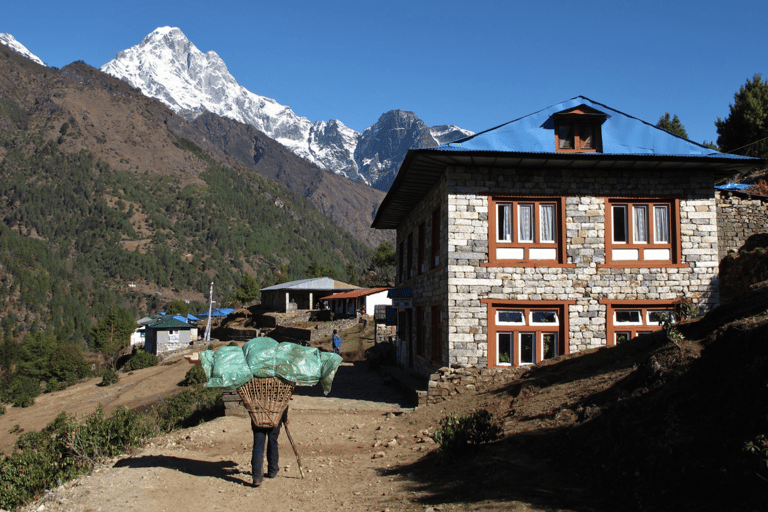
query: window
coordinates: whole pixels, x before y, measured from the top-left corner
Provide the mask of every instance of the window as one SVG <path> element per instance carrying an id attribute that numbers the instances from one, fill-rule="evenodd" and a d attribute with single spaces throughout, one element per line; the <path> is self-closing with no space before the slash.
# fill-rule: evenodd
<path id="1" fill-rule="evenodd" d="M 426 270 L 425 257 L 425 246 L 426 242 L 425 237 L 425 223 L 423 222 L 418 226 L 417 263 L 417 271 L 419 275 L 423 274 Z"/>
<path id="2" fill-rule="evenodd" d="M 407 269 L 406 274 L 406 279 L 413 277 L 413 233 L 410 233 L 407 238 L 407 244 L 406 265 Z"/>
<path id="3" fill-rule="evenodd" d="M 417 306 L 416 309 L 415 325 L 416 329 L 416 354 L 420 356 L 425 356 L 425 330 L 424 306 Z"/>
<path id="4" fill-rule="evenodd" d="M 575 301 L 559 302 L 542 301 L 535 303 L 524 303 L 513 301 L 496 302 L 491 299 L 481 300 L 488 305 L 488 368 L 534 364 L 567 353 L 566 344 L 568 305 Z"/>
<path id="5" fill-rule="evenodd" d="M 565 244 L 563 198 L 512 198 L 496 196 L 489 199 L 489 226 L 492 231 L 489 235 L 489 264 L 496 265 L 520 264 L 533 266 L 540 265 L 559 265 L 564 262 Z"/>
<path id="6" fill-rule="evenodd" d="M 678 240 L 679 228 L 679 200 L 675 199 L 670 200 L 608 199 L 606 205 L 606 263 L 619 266 L 638 266 L 679 264 L 681 256 Z"/>
<path id="7" fill-rule="evenodd" d="M 553 114 L 556 152 L 602 152 L 601 126 L 608 116 L 604 113 L 585 105 L 581 105 L 574 108 Z"/>
<path id="8" fill-rule="evenodd" d="M 399 283 L 403 283 L 406 279 L 406 270 L 404 264 L 404 244 L 402 241 L 399 245 L 399 257 L 398 255 L 399 263 L 398 267 L 399 271 Z"/>
<path id="9" fill-rule="evenodd" d="M 439 206 L 432 212 L 431 235 L 430 264 L 432 268 L 436 268 L 439 266 L 440 242 L 440 208 Z"/>
<path id="10" fill-rule="evenodd" d="M 638 336 L 660 330 L 665 320 L 674 310 L 675 302 L 671 301 L 614 301 L 606 300 L 601 302 L 607 305 L 606 317 L 607 321 L 606 331 L 606 344 L 610 346 L 617 345 L 630 340 Z"/>

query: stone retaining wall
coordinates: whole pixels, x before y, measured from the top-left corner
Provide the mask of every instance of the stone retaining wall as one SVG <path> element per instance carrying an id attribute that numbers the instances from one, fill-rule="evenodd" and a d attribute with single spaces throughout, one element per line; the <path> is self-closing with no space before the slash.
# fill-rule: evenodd
<path id="1" fill-rule="evenodd" d="M 458 395 L 481 393 L 494 389 L 517 380 L 521 374 L 525 372 L 527 368 L 492 369 L 472 367 L 452 368 L 444 367 L 439 369 L 437 373 L 431 374 L 425 404 L 420 400 L 419 405 L 428 405 L 440 403 Z"/>
<path id="2" fill-rule="evenodd" d="M 731 251 L 738 251 L 751 236 L 768 232 L 768 197 L 752 196 L 743 193 L 725 192 L 720 192 L 717 202 L 718 223 L 717 221 L 719 248 L 718 253 L 720 261 Z"/>

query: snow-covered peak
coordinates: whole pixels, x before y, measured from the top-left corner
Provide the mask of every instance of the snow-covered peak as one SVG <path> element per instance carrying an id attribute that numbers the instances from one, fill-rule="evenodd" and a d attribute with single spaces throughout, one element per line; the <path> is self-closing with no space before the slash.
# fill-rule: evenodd
<path id="1" fill-rule="evenodd" d="M 0 33 L 0 43 L 1 43 L 9 47 L 13 50 L 23 55 L 33 61 L 41 65 L 45 65 L 42 60 L 35 55 L 30 52 L 26 47 L 19 42 L 10 34 L 4 33 Z"/>

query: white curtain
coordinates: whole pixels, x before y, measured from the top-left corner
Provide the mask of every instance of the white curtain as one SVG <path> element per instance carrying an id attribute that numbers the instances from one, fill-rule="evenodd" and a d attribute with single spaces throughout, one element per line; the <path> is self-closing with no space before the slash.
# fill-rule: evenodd
<path id="1" fill-rule="evenodd" d="M 533 204 L 521 204 L 519 207 L 519 233 L 520 237 L 519 242 L 533 242 L 533 234 L 534 230 L 533 225 Z"/>
<path id="2" fill-rule="evenodd" d="M 555 239 L 556 224 L 555 223 L 555 204 L 542 204 L 540 207 L 541 214 L 540 221 L 541 230 L 540 237 L 540 242 L 548 242 L 553 243 Z"/>
<path id="3" fill-rule="evenodd" d="M 669 243 L 670 239 L 670 222 L 669 207 L 666 205 L 661 205 L 659 206 L 654 206 L 654 241 L 657 243 Z"/>
<path id="4" fill-rule="evenodd" d="M 644 205 L 642 206 L 633 206 L 634 218 L 634 242 L 648 243 L 648 207 Z"/>

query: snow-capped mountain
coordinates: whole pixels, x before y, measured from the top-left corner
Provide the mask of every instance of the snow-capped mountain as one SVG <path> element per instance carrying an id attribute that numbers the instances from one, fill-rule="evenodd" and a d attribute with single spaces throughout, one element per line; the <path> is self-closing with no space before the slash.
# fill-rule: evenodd
<path id="1" fill-rule="evenodd" d="M 20 43 L 10 34 L 4 33 L 0 33 L 0 42 L 33 61 L 41 65 L 45 65 L 42 60 L 28 50 L 25 46 Z"/>
<path id="2" fill-rule="evenodd" d="M 376 124 L 359 133 L 337 120 L 311 122 L 308 118 L 296 115 L 291 108 L 249 91 L 237 83 L 220 57 L 213 51 L 203 54 L 178 28 L 162 27 L 152 32 L 138 45 L 118 53 L 115 58 L 100 69 L 129 83 L 147 95 L 158 99 L 180 114 L 192 119 L 206 111 L 254 126 L 298 155 L 323 168 L 387 191 L 407 150 L 412 147 L 428 147 L 473 133 L 453 126 L 441 126 L 429 129 L 412 113 L 393 111 L 384 114 Z"/>

